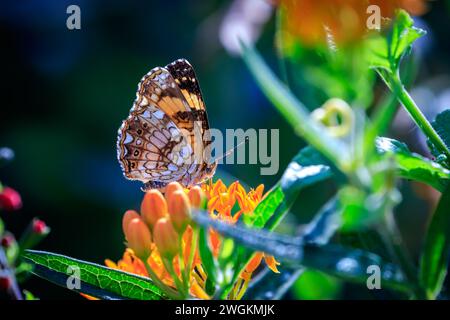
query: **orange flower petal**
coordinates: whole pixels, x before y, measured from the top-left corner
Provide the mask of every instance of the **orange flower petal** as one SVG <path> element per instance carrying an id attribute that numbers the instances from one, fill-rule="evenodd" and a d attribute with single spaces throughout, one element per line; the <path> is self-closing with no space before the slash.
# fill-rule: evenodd
<path id="1" fill-rule="evenodd" d="M 280 273 L 278 269 L 277 270 L 277 265 L 281 265 L 280 264 L 272 255 L 264 255 L 264 258 L 265 262 L 270 269 L 275 273 Z"/>
<path id="2" fill-rule="evenodd" d="M 261 252 L 257 252 L 253 258 L 247 265 L 245 269 L 246 272 L 249 273 L 253 273 L 260 264 L 262 260 L 263 256 L 263 253 Z"/>

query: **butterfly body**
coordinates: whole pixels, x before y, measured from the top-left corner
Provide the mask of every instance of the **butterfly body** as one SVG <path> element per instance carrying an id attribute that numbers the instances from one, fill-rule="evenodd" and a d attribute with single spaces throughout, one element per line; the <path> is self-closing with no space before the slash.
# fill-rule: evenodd
<path id="1" fill-rule="evenodd" d="M 128 117 L 122 124 L 118 132 L 117 153 L 119 162 L 125 177 L 131 180 L 138 180 L 144 183 L 144 190 L 155 188 L 162 189 L 170 182 L 177 181 L 187 187 L 200 183 L 212 177 L 218 164 L 212 161 L 209 151 L 211 141 L 207 116 L 199 85 L 192 66 L 185 59 L 179 59 L 163 68 L 159 67 L 153 69 L 143 77 L 138 86 L 136 97 Z"/>

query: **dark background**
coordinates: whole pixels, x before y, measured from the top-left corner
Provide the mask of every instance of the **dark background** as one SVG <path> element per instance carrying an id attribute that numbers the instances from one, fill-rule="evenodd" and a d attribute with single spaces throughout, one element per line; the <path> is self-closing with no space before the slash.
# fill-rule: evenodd
<path id="1" fill-rule="evenodd" d="M 268 189 L 277 180 L 289 161 L 303 144 L 261 93 L 240 58 L 230 56 L 223 48 L 218 37 L 220 23 L 231 2 L 225 1 L 77 1 L 26 0 L 22 1 L 2 1 L 0 5 L 1 74 L 0 145 L 12 148 L 16 154 L 15 162 L 0 169 L 0 180 L 21 193 L 24 204 L 22 211 L 4 214 L 8 228 L 19 235 L 31 218 L 37 216 L 46 221 L 53 231 L 38 248 L 100 263 L 107 257 L 117 261 L 124 249 L 120 218 L 125 210 L 139 207 L 142 196 L 140 185 L 124 179 L 116 159 L 116 144 L 117 130 L 131 107 L 139 79 L 154 66 L 163 66 L 178 58 L 185 57 L 195 67 L 206 103 L 211 126 L 215 128 L 280 128 L 280 170 L 278 176 L 259 176 L 259 166 L 220 165 L 219 176 L 234 180 L 233 176 L 253 188 L 263 182 Z M 421 45 L 421 67 L 418 74 L 416 98 L 434 102 L 420 105 L 430 117 L 450 105 L 449 54 L 449 12 L 444 0 L 431 3 L 431 11 L 417 21 L 429 31 L 430 36 Z M 413 251 L 420 246 L 420 233 L 425 223 L 431 201 L 428 196 L 416 196 L 399 207 L 399 219 L 404 219 L 405 233 Z M 24 285 L 40 298 L 77 298 L 77 295 L 33 277 Z M 393 134 L 407 140 L 411 148 L 422 153 L 426 150 L 412 125 L 400 115 Z M 276 68 L 273 40 L 274 24 L 273 17 L 264 27 L 258 47 L 268 62 Z M 81 7 L 81 30 L 67 30 L 66 25 L 66 9 L 72 3 Z M 304 201 L 293 210 L 299 222 L 306 222 L 317 207 Z M 303 197 L 325 197 L 322 186 L 304 192 Z M 403 183 L 404 198 L 415 193 L 416 187 Z"/>

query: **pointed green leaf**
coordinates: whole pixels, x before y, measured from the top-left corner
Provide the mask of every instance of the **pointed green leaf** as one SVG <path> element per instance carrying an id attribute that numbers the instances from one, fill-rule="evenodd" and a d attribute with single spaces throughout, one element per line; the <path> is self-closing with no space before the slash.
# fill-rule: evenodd
<path id="1" fill-rule="evenodd" d="M 372 68 L 382 68 L 394 72 L 398 69 L 401 59 L 408 51 L 415 40 L 427 33 L 423 30 L 413 26 L 414 22 L 407 12 L 402 10 L 399 10 L 392 24 L 389 34 L 385 36 L 378 35 L 373 37 L 368 40 L 368 45 L 370 49 L 367 57 L 369 64 Z"/>
<path id="2" fill-rule="evenodd" d="M 377 151 L 382 154 L 387 153 L 393 153 L 396 161 L 400 176 L 403 178 L 425 183 L 442 192 L 448 184 L 450 179 L 450 171 L 439 164 L 418 154 L 409 151 L 406 145 L 393 139 L 382 137 L 378 137 L 376 143 Z"/>
<path id="3" fill-rule="evenodd" d="M 305 269 L 303 268 L 291 268 L 279 266 L 280 273 L 276 274 L 267 268 L 256 276 L 252 281 L 245 295 L 245 299 L 281 299 Z M 326 244 L 334 234 L 340 224 L 340 212 L 337 206 L 337 199 L 334 197 L 324 205 L 313 220 L 306 226 L 304 233 L 303 238 L 306 243 L 313 244 Z"/>
<path id="4" fill-rule="evenodd" d="M 427 233 L 424 250 L 421 258 L 420 269 L 420 279 L 421 283 L 426 290 L 429 298 L 436 298 L 439 293 L 440 292 L 447 273 L 447 267 L 449 262 L 450 252 L 450 185 L 442 195 L 437 208 L 433 216 L 429 227 Z"/>
<path id="5" fill-rule="evenodd" d="M 385 261 L 377 255 L 366 251 L 329 244 L 320 246 L 306 243 L 302 237 L 294 238 L 260 229 L 250 229 L 239 223 L 232 225 L 216 220 L 211 219 L 207 213 L 202 212 L 198 212 L 192 217 L 198 224 L 204 227 L 212 227 L 224 236 L 231 238 L 240 244 L 252 250 L 265 252 L 274 256 L 285 265 L 295 268 L 300 268 L 304 267 L 318 270 L 330 275 L 343 279 L 360 283 L 366 283 L 367 279 L 367 271 L 369 266 L 375 265 L 380 268 L 382 283 L 387 287 L 402 291 L 411 290 L 399 268 L 395 265 Z"/>
<path id="6" fill-rule="evenodd" d="M 446 147 L 450 150 L 450 109 L 447 109 L 436 116 L 435 120 L 431 123 L 433 127 L 442 140 Z M 428 144 L 430 148 L 432 154 L 436 157 L 436 161 L 442 164 L 448 168 L 450 165 L 450 160 L 446 155 L 441 153 L 429 139 Z"/>
<path id="7" fill-rule="evenodd" d="M 432 124 L 435 129 L 448 148 L 450 149 L 450 109 L 447 109 L 436 116 L 435 120 Z"/>
<path id="8" fill-rule="evenodd" d="M 269 229 L 273 229 L 289 210 L 302 189 L 306 187 L 331 177 L 332 172 L 329 166 L 325 164 L 326 160 L 316 151 L 310 147 L 306 147 L 300 151 L 288 166 L 281 179 L 268 193 L 255 209 L 253 214 L 245 215 L 244 220 L 247 225 L 257 228 L 265 227 Z"/>
<path id="9" fill-rule="evenodd" d="M 68 288 L 68 283 L 73 284 L 74 288 L 72 290 L 92 296 L 101 299 L 125 299 L 148 300 L 156 300 L 167 299 L 167 297 L 150 279 L 129 273 L 88 262 L 83 261 L 57 254 L 42 251 L 28 250 L 21 256 L 28 262 L 34 265 L 32 273 L 58 285 Z M 80 285 L 78 289 L 76 286 L 78 274 L 79 275 Z"/>
<path id="10" fill-rule="evenodd" d="M 213 256 L 212 251 L 209 246 L 209 238 L 207 235 L 207 229 L 202 228 L 199 232 L 199 238 L 198 242 L 199 250 L 200 257 L 202 261 L 202 265 L 207 274 L 208 279 L 210 279 L 214 284 L 216 281 L 216 271 L 217 267 Z"/>

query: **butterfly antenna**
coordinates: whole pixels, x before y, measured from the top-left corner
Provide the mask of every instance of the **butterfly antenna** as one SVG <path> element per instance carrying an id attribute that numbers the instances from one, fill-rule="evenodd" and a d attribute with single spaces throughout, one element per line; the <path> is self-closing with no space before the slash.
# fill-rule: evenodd
<path id="1" fill-rule="evenodd" d="M 234 152 L 240 146 L 248 142 L 249 141 L 249 137 L 247 136 L 244 141 L 242 141 L 234 147 L 226 152 L 221 156 L 215 159 L 215 161 L 217 161 L 225 158 Z"/>

